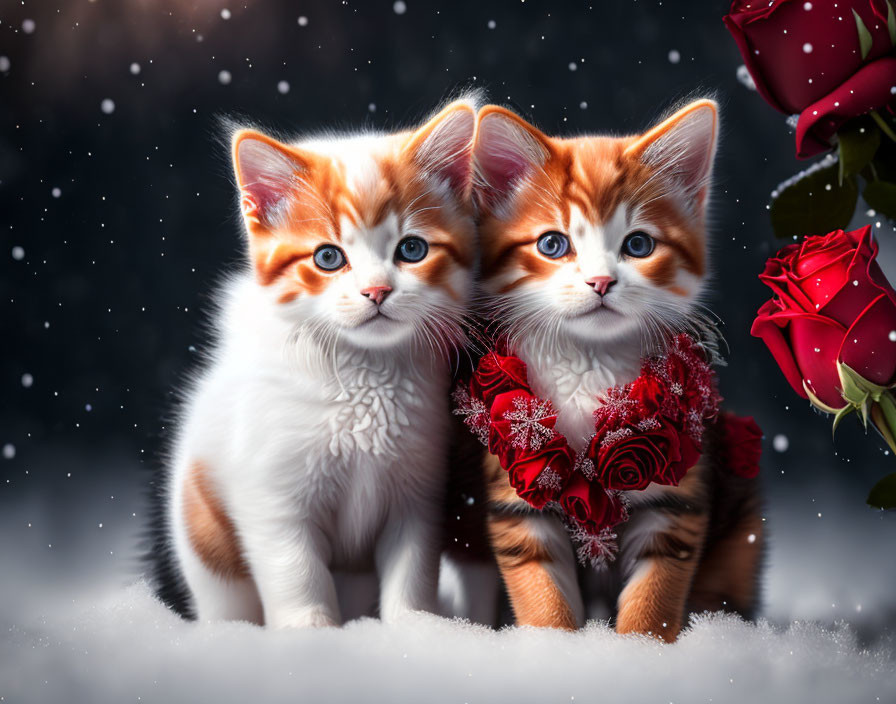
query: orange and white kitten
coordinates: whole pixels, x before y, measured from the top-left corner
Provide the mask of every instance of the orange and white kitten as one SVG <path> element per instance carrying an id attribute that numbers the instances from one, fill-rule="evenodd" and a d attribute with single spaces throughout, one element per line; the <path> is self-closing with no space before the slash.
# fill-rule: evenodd
<path id="1" fill-rule="evenodd" d="M 657 350 L 670 332 L 704 332 L 697 303 L 707 275 L 706 208 L 718 129 L 716 103 L 703 99 L 685 107 L 643 135 L 618 138 L 606 137 L 550 138 L 508 110 L 493 105 L 481 109 L 474 153 L 486 316 L 527 366 L 534 393 L 550 399 L 558 412 L 557 428 L 577 452 L 584 449 L 594 432 L 593 414 L 600 394 L 610 386 L 628 383 L 639 374 L 641 356 Z M 616 627 L 621 632 L 652 633 L 670 641 L 676 637 L 688 609 L 730 608 L 750 615 L 756 604 L 762 533 L 756 482 L 729 479 L 714 463 L 714 438 L 708 437 L 705 456 L 677 487 L 652 485 L 642 492 L 628 492 L 632 518 L 618 529 L 620 553 L 612 567 L 600 576 L 600 590 L 615 601 Z M 585 610 L 576 573 L 574 550 L 558 518 L 529 509 L 515 494 L 494 455 L 484 461 L 489 503 L 488 527 L 493 549 L 518 623 L 573 628 L 583 623 Z"/>
<path id="2" fill-rule="evenodd" d="M 189 393 L 168 476 L 164 520 L 175 570 L 187 585 L 186 612 L 200 619 L 243 619 L 278 627 L 325 626 L 342 621 L 332 570 L 378 572 L 381 618 L 392 621 L 409 610 L 435 608 L 449 421 L 450 353 L 464 341 L 462 321 L 471 287 L 477 242 L 470 202 L 475 106 L 463 100 L 451 104 L 415 132 L 326 137 L 286 144 L 251 129 L 236 132 L 231 143 L 251 266 L 228 284 L 216 328 L 220 338 L 211 363 Z M 173 595 L 172 585 L 162 585 L 162 597 Z"/>

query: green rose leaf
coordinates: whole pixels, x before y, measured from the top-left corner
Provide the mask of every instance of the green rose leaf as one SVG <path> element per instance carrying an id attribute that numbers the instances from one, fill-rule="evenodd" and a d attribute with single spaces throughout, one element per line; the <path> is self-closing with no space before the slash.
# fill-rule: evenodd
<path id="1" fill-rule="evenodd" d="M 847 227 L 853 215 L 858 197 L 858 188 L 853 177 L 846 177 L 841 185 L 838 176 L 839 165 L 835 164 L 811 173 L 784 189 L 772 203 L 770 209 L 772 224 L 776 237 L 789 239 L 810 234 L 822 234 Z"/>
<path id="2" fill-rule="evenodd" d="M 873 42 L 873 38 L 862 19 L 854 9 L 852 10 L 856 24 L 860 45 L 861 55 L 863 60 L 867 57 L 872 47 Z"/>
<path id="3" fill-rule="evenodd" d="M 866 185 L 863 194 L 864 199 L 870 207 L 889 218 L 896 218 L 896 183 L 892 183 L 883 181 L 872 181 Z"/>
<path id="4" fill-rule="evenodd" d="M 880 480 L 871 490 L 867 499 L 867 503 L 872 507 L 884 509 L 891 509 L 896 508 L 896 473 L 893 473 Z"/>
<path id="5" fill-rule="evenodd" d="M 872 161 L 880 145 L 881 139 L 880 129 L 868 121 L 864 120 L 851 124 L 838 132 L 839 146 L 839 181 L 841 185 L 845 177 L 857 174 Z"/>

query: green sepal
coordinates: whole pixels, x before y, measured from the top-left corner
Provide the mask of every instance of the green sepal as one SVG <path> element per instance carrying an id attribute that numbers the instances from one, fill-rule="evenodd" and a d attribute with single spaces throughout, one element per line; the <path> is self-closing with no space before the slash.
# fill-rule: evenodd
<path id="1" fill-rule="evenodd" d="M 834 436 L 839 425 L 844 418 L 854 412 L 856 411 L 855 406 L 848 405 L 836 411 L 832 426 L 832 437 Z"/>
<path id="2" fill-rule="evenodd" d="M 876 427 L 895 454 L 896 452 L 896 404 L 892 392 L 888 391 L 881 395 L 880 401 L 872 410 L 872 419 Z"/>
<path id="3" fill-rule="evenodd" d="M 774 232 L 777 237 L 790 239 L 810 234 L 824 233 L 847 227 L 854 213 L 858 197 L 858 188 L 854 177 L 846 177 L 841 184 L 838 175 L 839 165 L 833 164 L 805 176 L 783 190 L 771 203 L 770 214 Z"/>
<path id="4" fill-rule="evenodd" d="M 872 160 L 880 145 L 881 139 L 880 130 L 868 120 L 862 120 L 854 123 L 838 132 L 839 152 L 839 184 L 842 185 L 844 178 L 860 173 Z"/>
<path id="5" fill-rule="evenodd" d="M 860 384 L 856 382 L 852 376 L 848 374 L 844 374 L 840 369 L 840 365 L 838 363 L 838 372 L 840 372 L 841 387 L 841 394 L 846 401 L 852 406 L 860 411 L 863 426 L 867 431 L 868 410 L 867 405 L 869 397 L 867 390 L 864 390 Z"/>
<path id="6" fill-rule="evenodd" d="M 896 142 L 896 133 L 883 116 L 881 116 L 879 112 L 875 110 L 872 110 L 868 113 L 880 128 L 883 133 L 893 141 Z"/>
<path id="7" fill-rule="evenodd" d="M 811 404 L 820 410 L 828 414 L 838 414 L 842 409 L 834 408 L 825 404 L 813 393 L 804 380 L 802 381 L 803 388 L 809 399 Z M 843 408 L 849 408 L 848 404 Z"/>
<path id="8" fill-rule="evenodd" d="M 862 19 L 854 9 L 852 11 L 854 16 L 858 33 L 862 60 L 866 59 L 870 52 L 873 42 L 873 38 Z"/>
<path id="9" fill-rule="evenodd" d="M 896 10 L 892 4 L 891 0 L 887 0 L 888 11 L 887 20 L 887 25 L 891 41 L 891 45 L 896 46 Z"/>
<path id="10" fill-rule="evenodd" d="M 883 509 L 891 509 L 896 508 L 896 472 L 884 477 L 874 485 L 870 491 L 866 502 L 873 507 Z"/>
<path id="11" fill-rule="evenodd" d="M 896 183 L 892 183 L 884 181 L 873 181 L 866 184 L 863 194 L 863 198 L 869 206 L 881 214 L 889 218 L 896 218 Z"/>
<path id="12" fill-rule="evenodd" d="M 882 397 L 891 387 L 883 386 L 871 382 L 863 377 L 856 371 L 847 365 L 838 361 L 837 366 L 838 375 L 842 386 L 841 394 L 846 401 L 857 405 L 864 402 L 869 398 L 876 402 L 880 402 Z"/>

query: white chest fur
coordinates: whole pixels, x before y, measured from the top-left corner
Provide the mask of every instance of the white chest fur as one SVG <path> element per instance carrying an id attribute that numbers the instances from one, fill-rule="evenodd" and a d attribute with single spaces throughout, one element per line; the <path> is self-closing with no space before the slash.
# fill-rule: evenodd
<path id="1" fill-rule="evenodd" d="M 387 455 L 396 457 L 402 454 L 398 445 L 402 435 L 411 424 L 411 418 L 426 410 L 432 399 L 426 399 L 433 391 L 413 369 L 402 368 L 397 360 L 375 359 L 358 352 L 346 355 L 340 366 L 345 371 L 329 386 L 338 386 L 338 391 L 332 401 L 333 412 L 329 416 L 329 451 L 334 456 L 357 450 L 379 456 Z"/>
<path id="2" fill-rule="evenodd" d="M 568 344 L 559 344 L 548 352 L 522 343 L 519 354 L 528 367 L 529 381 L 537 395 L 551 400 L 558 413 L 557 430 L 565 435 L 573 450 L 582 451 L 594 433 L 593 413 L 600 404 L 600 396 L 610 387 L 632 381 L 638 374 L 640 363 L 639 347 L 637 343 L 616 345 L 599 348 L 590 348 L 570 341 Z"/>

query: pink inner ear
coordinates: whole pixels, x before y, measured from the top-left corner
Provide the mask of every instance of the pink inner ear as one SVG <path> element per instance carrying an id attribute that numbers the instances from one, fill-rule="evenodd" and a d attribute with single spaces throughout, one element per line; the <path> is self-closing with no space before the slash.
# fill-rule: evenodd
<path id="1" fill-rule="evenodd" d="M 464 195 L 472 182 L 472 142 L 475 125 L 475 115 L 469 109 L 459 109 L 444 118 L 418 148 L 416 159 L 429 171 L 447 179 L 454 190 Z"/>
<path id="2" fill-rule="evenodd" d="M 267 143 L 257 139 L 245 138 L 238 144 L 237 151 L 238 176 L 242 193 L 241 206 L 244 216 L 267 220 L 280 203 L 288 196 L 292 188 L 296 173 L 301 167 L 282 151 Z"/>
<path id="3" fill-rule="evenodd" d="M 532 137 L 525 130 L 508 119 L 500 116 L 488 116 L 481 121 L 476 156 L 477 166 L 489 189 L 500 194 L 506 193 L 522 178 L 545 160 L 542 150 Z"/>

